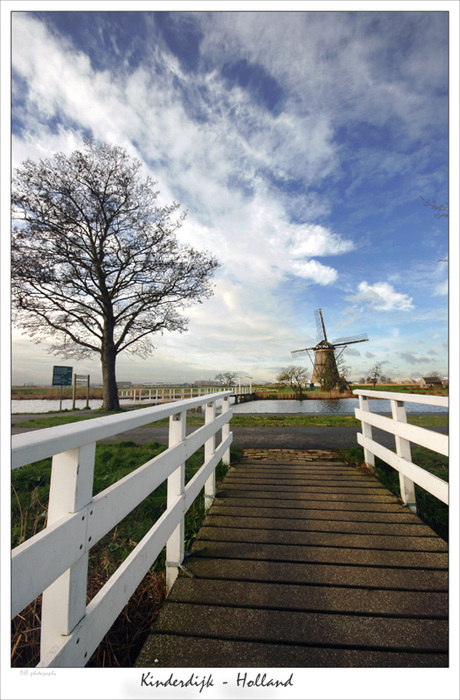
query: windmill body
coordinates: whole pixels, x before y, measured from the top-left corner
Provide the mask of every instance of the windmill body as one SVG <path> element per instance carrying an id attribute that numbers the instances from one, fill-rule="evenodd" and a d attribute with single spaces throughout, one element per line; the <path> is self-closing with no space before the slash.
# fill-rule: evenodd
<path id="1" fill-rule="evenodd" d="M 323 315 L 321 309 L 316 309 L 315 314 L 317 327 L 318 341 L 316 345 L 311 347 L 298 350 L 291 351 L 292 356 L 308 354 L 313 364 L 312 384 L 323 388 L 332 389 L 336 385 L 340 378 L 337 366 L 337 360 L 341 355 L 347 346 L 350 344 L 369 341 L 366 334 L 341 338 L 331 342 L 328 341 L 326 331 Z"/>

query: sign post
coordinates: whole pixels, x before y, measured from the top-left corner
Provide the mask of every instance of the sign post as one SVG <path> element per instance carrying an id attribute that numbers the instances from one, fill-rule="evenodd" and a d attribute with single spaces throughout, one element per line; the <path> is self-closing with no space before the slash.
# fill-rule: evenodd
<path id="1" fill-rule="evenodd" d="M 53 373 L 52 386 L 60 386 L 60 412 L 62 409 L 62 386 L 72 386 L 72 374 L 73 368 L 64 366 L 53 366 Z"/>

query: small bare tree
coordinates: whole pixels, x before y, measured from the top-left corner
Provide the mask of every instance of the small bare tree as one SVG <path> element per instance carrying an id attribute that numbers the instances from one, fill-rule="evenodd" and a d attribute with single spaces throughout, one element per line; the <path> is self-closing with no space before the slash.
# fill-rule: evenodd
<path id="1" fill-rule="evenodd" d="M 12 296 L 15 324 L 39 342 L 49 337 L 55 342 L 50 351 L 65 357 L 84 357 L 96 352 L 101 358 L 104 393 L 103 404 L 105 409 L 119 409 L 115 368 L 117 355 L 125 350 L 145 357 L 153 351 L 152 334 L 165 330 L 184 332 L 188 321 L 178 311 L 211 295 L 210 277 L 218 264 L 215 258 L 178 243 L 176 232 L 186 216 L 178 213 L 179 204 L 159 206 L 153 180 L 140 178 L 141 163 L 130 159 L 125 150 L 119 147 L 86 141 L 84 149 L 73 152 L 69 157 L 60 153 L 37 163 L 27 159 L 17 170 L 13 181 L 12 202 L 14 225 L 12 239 Z"/>
<path id="2" fill-rule="evenodd" d="M 309 375 L 307 369 L 301 366 L 291 365 L 281 370 L 277 377 L 277 381 L 280 383 L 291 387 L 301 401 L 303 398 L 302 391 L 309 379 Z"/>
<path id="3" fill-rule="evenodd" d="M 370 371 L 370 373 L 368 377 L 367 376 L 367 381 L 373 384 L 373 389 L 375 389 L 376 384 L 381 376 L 382 374 L 382 367 L 381 363 L 376 363 Z"/>

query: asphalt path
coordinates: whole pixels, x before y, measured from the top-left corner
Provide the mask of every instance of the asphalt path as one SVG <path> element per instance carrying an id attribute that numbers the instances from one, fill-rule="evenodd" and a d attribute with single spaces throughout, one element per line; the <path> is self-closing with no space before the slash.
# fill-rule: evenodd
<path id="1" fill-rule="evenodd" d="M 356 434 L 360 432 L 360 428 L 337 426 L 332 427 L 320 426 L 303 426 L 277 427 L 232 427 L 233 437 L 232 447 L 243 449 L 256 448 L 277 449 L 325 449 L 350 448 L 358 446 Z M 153 441 L 168 445 L 168 427 L 151 425 L 130 430 L 104 440 L 104 442 L 118 442 L 122 440 L 128 440 L 140 444 Z M 394 437 L 387 432 L 373 428 L 373 437 L 381 444 L 387 447 L 394 447 Z M 12 415 L 12 435 L 30 431 L 30 428 L 21 428 L 16 424 L 38 416 L 32 414 L 28 415 Z M 448 434 L 448 427 L 430 428 L 444 434 Z M 188 425 L 187 434 L 194 432 L 198 427 Z M 81 416 L 85 411 L 78 411 Z"/>

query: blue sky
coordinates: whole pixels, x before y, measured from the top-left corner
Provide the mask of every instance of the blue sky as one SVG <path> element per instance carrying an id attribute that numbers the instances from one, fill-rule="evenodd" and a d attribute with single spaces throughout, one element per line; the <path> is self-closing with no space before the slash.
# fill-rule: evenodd
<path id="1" fill-rule="evenodd" d="M 348 347 L 344 358 L 354 380 L 366 375 L 377 361 L 389 377 L 419 377 L 435 371 L 448 374 L 448 263 L 448 221 L 436 218 L 420 197 L 446 203 L 449 195 L 448 11 L 226 11 L 44 12 L 38 11 L 13 13 L 11 35 L 12 165 L 79 148 L 85 135 L 124 146 L 157 181 L 163 202 L 178 201 L 189 213 L 179 237 L 199 249 L 212 251 L 221 261 L 212 298 L 189 310 L 189 332 L 156 337 L 156 352 L 146 360 L 120 355 L 117 379 L 133 381 L 189 381 L 214 377 L 217 372 L 231 371 L 252 376 L 256 380 L 273 380 L 280 369 L 293 362 L 289 351 L 316 343 L 315 308 L 322 307 L 329 338 L 367 333 L 370 342 Z M 50 382 L 52 364 L 71 364 L 13 330 L 12 383 Z M 76 371 L 100 378 L 98 357 L 73 364 Z M 294 360 L 311 367 L 307 357 Z M 108 8 L 107 2 L 90 6 Z M 392 9 L 401 4 L 382 3 Z"/>

